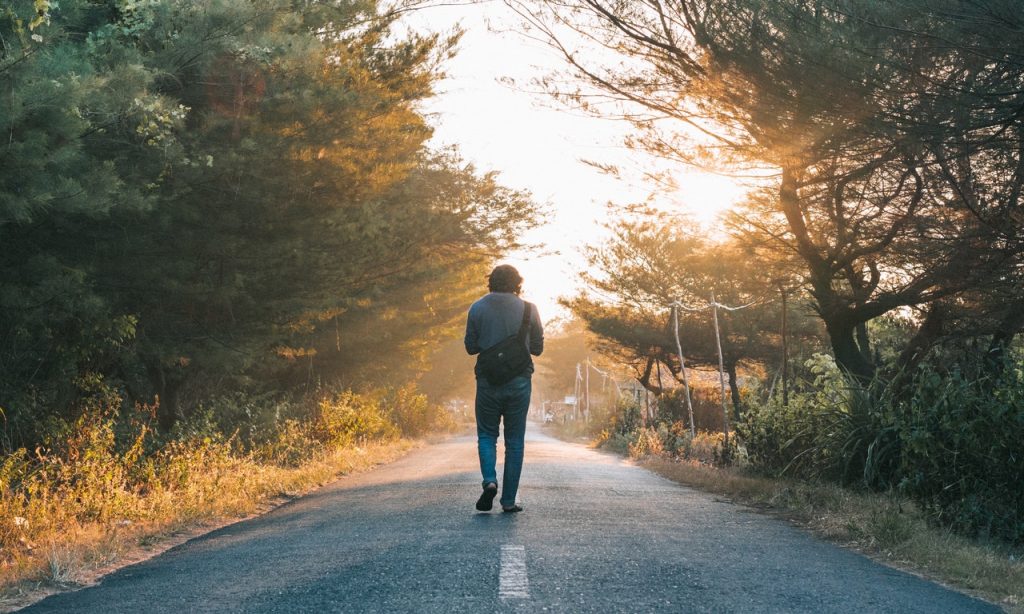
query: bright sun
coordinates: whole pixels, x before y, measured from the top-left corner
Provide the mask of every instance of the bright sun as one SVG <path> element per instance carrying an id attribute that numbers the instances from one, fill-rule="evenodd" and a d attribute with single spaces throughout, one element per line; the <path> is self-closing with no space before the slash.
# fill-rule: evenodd
<path id="1" fill-rule="evenodd" d="M 584 247 L 599 244 L 608 233 L 607 225 L 614 223 L 606 204 L 628 205 L 647 202 L 654 185 L 643 173 L 641 156 L 621 145 L 630 128 L 625 123 L 600 119 L 558 106 L 530 84 L 563 61 L 541 46 L 509 31 L 517 20 L 502 3 L 481 3 L 472 5 L 440 6 L 410 14 L 406 24 L 414 30 L 445 31 L 460 23 L 465 31 L 458 55 L 445 66 L 446 77 L 438 95 L 425 104 L 435 129 L 434 146 L 456 145 L 464 157 L 484 171 L 498 170 L 502 184 L 532 192 L 538 202 L 547 204 L 550 214 L 544 225 L 531 231 L 523 241 L 534 246 L 504 259 L 524 273 L 524 298 L 536 302 L 546 320 L 566 314 L 557 303 L 559 297 L 575 295 L 581 283 L 579 272 L 586 269 Z M 715 232 L 717 215 L 742 199 L 745 189 L 734 179 L 680 166 L 672 169 L 676 190 L 659 196 L 651 206 L 669 215 L 686 215 Z M 611 177 L 584 163 L 586 159 L 622 167 L 622 177 Z"/>

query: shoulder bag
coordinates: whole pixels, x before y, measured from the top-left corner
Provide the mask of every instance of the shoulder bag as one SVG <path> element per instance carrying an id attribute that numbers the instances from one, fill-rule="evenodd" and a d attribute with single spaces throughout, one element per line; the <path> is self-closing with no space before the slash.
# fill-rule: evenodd
<path id="1" fill-rule="evenodd" d="M 485 377 L 489 383 L 496 386 L 505 384 L 528 370 L 532 362 L 527 345 L 527 338 L 530 327 L 530 319 L 532 311 L 532 305 L 524 300 L 524 313 L 519 331 L 480 353 L 477 364 L 481 375 Z"/>

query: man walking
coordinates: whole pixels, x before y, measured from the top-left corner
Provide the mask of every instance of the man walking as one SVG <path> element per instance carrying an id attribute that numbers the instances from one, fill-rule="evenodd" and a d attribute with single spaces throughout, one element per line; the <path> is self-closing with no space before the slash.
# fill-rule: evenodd
<path id="1" fill-rule="evenodd" d="M 504 513 L 519 512 L 524 509 L 515 503 L 523 461 L 525 428 L 531 393 L 532 356 L 539 356 L 543 350 L 543 327 L 536 307 L 520 299 L 523 279 L 515 268 L 509 265 L 498 265 L 488 277 L 489 293 L 472 304 L 468 314 L 465 341 L 466 350 L 471 355 L 479 354 L 475 368 L 476 384 L 475 412 L 477 425 L 479 461 L 483 479 L 483 491 L 475 506 L 478 511 L 490 511 L 498 491 L 496 468 L 496 449 L 500 422 L 504 420 L 505 459 L 500 503 Z"/>

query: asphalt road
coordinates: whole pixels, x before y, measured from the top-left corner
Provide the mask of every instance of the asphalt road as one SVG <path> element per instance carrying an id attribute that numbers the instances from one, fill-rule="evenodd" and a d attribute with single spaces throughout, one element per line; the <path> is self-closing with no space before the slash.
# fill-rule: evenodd
<path id="1" fill-rule="evenodd" d="M 173 548 L 160 556 L 109 575 L 97 586 L 49 597 L 24 611 L 45 612 L 623 612 L 998 612 L 997 608 L 821 541 L 786 522 L 675 484 L 617 458 L 546 437 L 530 426 L 520 498 L 527 511 L 519 514 L 479 513 L 472 507 L 479 492 L 474 438 L 464 437 L 416 451 L 397 462 L 362 475 L 347 477 L 256 519 L 234 524 Z"/>

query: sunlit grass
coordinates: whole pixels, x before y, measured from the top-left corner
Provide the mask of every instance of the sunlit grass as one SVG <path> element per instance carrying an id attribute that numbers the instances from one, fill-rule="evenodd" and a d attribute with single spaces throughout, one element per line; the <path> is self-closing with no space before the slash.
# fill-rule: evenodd
<path id="1" fill-rule="evenodd" d="M 343 474 L 367 469 L 396 458 L 417 444 L 401 436 L 419 437 L 456 428 L 448 414 L 407 389 L 387 395 L 361 395 L 346 391 L 308 401 L 306 419 L 284 419 L 271 432 L 257 440 L 243 442 L 200 421 L 167 440 L 158 440 L 147 422 L 118 423 L 109 409 L 121 405 L 120 397 L 109 388 L 52 450 L 18 451 L 0 459 L 0 606 L 20 605 L 32 599 L 24 595 L 90 583 L 101 571 L 116 568 L 120 560 L 140 558 L 139 548 L 160 544 L 165 538 L 248 516 L 283 498 L 300 495 Z"/>
<path id="2" fill-rule="evenodd" d="M 250 457 L 237 457 L 230 455 L 194 455 L 176 460 L 178 469 L 187 472 L 186 484 L 178 488 L 161 488 L 154 483 L 137 489 L 128 503 L 121 497 L 118 513 L 101 519 L 91 518 L 72 499 L 78 494 L 53 492 L 20 504 L 7 496 L 0 504 L 6 532 L 3 536 L 3 565 L 0 569 L 0 593 L 5 600 L 15 599 L 27 590 L 50 587 L 70 587 L 89 581 L 96 570 L 110 566 L 135 548 L 154 545 L 171 535 L 207 524 L 211 525 L 251 515 L 274 499 L 298 496 L 341 475 L 365 470 L 403 455 L 416 444 L 409 440 L 392 440 L 336 449 L 296 467 L 283 467 L 260 463 Z M 26 518 L 15 531 L 10 531 L 7 519 Z M 110 501 L 118 497 L 113 492 Z"/>
<path id="3" fill-rule="evenodd" d="M 6 497 L 0 504 L 6 531 L 3 537 L 3 565 L 0 569 L 0 588 L 7 599 L 30 587 L 26 581 L 47 585 L 72 586 L 87 580 L 95 569 L 113 564 L 127 552 L 139 546 L 158 543 L 162 537 L 203 524 L 244 517 L 255 512 L 272 499 L 300 495 L 341 475 L 366 469 L 401 456 L 415 444 L 408 440 L 393 440 L 337 449 L 294 468 L 259 463 L 250 457 L 198 455 L 176 459 L 177 469 L 186 473 L 181 487 L 165 488 L 153 483 L 136 489 L 129 501 L 112 492 L 108 502 L 118 499 L 118 514 L 96 518 L 84 513 L 75 500 L 79 493 L 53 491 L 28 501 Z M 26 518 L 13 531 L 10 527 L 12 518 Z"/>

